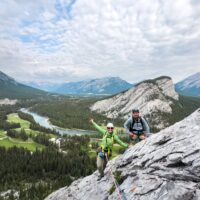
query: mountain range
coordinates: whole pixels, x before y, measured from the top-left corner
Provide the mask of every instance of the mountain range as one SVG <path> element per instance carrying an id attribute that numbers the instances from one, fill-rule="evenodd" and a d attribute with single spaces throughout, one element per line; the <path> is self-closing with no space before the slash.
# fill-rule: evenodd
<path id="1" fill-rule="evenodd" d="M 133 85 L 122 79 L 118 77 L 106 77 L 102 78 L 87 80 L 76 82 L 72 82 L 64 83 L 59 85 L 57 84 L 53 85 L 43 84 L 39 85 L 34 83 L 29 83 L 29 85 L 30 85 L 37 88 L 41 88 L 50 92 L 52 92 L 62 94 L 82 95 L 110 95 L 115 94 L 128 89 L 132 87 Z"/>
<path id="2" fill-rule="evenodd" d="M 116 94 L 129 89 L 135 85 L 137 83 L 133 84 L 132 84 L 118 77 L 105 77 L 103 78 L 93 79 L 76 82 L 71 82 L 59 84 L 40 84 L 32 82 L 27 83 L 29 86 L 47 91 L 61 94 L 84 95 L 111 95 Z M 200 72 L 195 74 L 194 74 L 175 84 L 175 89 L 178 93 L 183 95 L 188 96 L 200 97 Z"/>
<path id="3" fill-rule="evenodd" d="M 60 84 L 37 84 L 33 82 L 30 82 L 26 84 L 23 84 L 16 81 L 11 77 L 0 71 L 0 90 L 1 88 L 0 98 L 24 98 L 29 97 L 27 98 L 39 97 L 42 95 L 49 95 L 49 92 L 54 93 L 72 95 L 84 95 L 88 96 L 99 95 L 114 95 L 128 90 L 139 84 L 132 84 L 118 77 L 107 77 L 76 82 L 71 82 Z M 188 96 L 200 97 L 200 72 L 199 72 L 175 84 L 175 88 L 178 93 L 183 95 Z"/>
<path id="4" fill-rule="evenodd" d="M 134 86 L 139 84 L 132 84 L 118 77 L 107 77 L 101 78 L 82 81 L 76 82 L 71 82 L 59 84 L 38 84 L 34 82 L 30 82 L 23 84 L 16 81 L 11 77 L 0 71 L 0 81 L 1 85 L 0 86 L 1 91 L 0 98 L 6 97 L 8 98 L 17 96 L 18 97 L 22 97 L 22 96 L 26 97 L 30 95 L 31 98 L 39 96 L 47 93 L 46 92 L 56 93 L 60 94 L 84 95 L 90 95 L 88 96 L 97 95 L 113 95 L 127 90 L 134 87 Z M 199 72 L 175 84 L 175 88 L 178 93 L 182 95 L 189 96 L 200 97 L 200 72 Z"/>
<path id="5" fill-rule="evenodd" d="M 200 72 L 199 72 L 195 74 L 194 74 L 179 82 L 175 85 L 176 91 L 181 94 L 183 95 L 190 96 L 195 96 L 200 97 Z"/>

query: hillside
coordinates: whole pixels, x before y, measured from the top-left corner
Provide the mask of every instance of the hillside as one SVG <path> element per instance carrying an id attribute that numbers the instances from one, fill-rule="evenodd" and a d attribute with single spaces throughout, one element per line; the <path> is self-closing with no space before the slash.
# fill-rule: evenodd
<path id="1" fill-rule="evenodd" d="M 22 99 L 29 98 L 27 99 L 34 98 L 38 98 L 50 95 L 48 93 L 41 90 L 30 87 L 17 82 L 12 78 L 0 71 L 0 98 L 20 99 Z"/>
<path id="2" fill-rule="evenodd" d="M 123 193 L 127 200 L 187 200 L 195 200 L 200 199 L 200 188 L 199 186 L 200 178 L 199 174 L 200 170 L 200 142 L 200 123 L 200 108 L 190 116 L 168 128 L 165 129 L 130 148 L 122 155 L 117 157 L 108 163 L 105 172 L 105 176 L 99 181 L 97 181 L 97 171 L 91 175 L 75 181 L 68 187 L 62 188 L 48 196 L 45 200 L 97 200 L 101 200 L 105 199 L 112 200 L 120 199 L 116 190 L 112 193 L 111 188 L 113 188 L 113 181 L 110 172 L 110 167 L 115 174 L 119 174 L 115 178 L 117 179 Z"/>
<path id="3" fill-rule="evenodd" d="M 199 72 L 195 74 L 190 76 L 183 80 L 177 83 L 175 86 L 177 92 L 183 95 L 189 96 L 200 97 L 200 72 Z"/>
<path id="4" fill-rule="evenodd" d="M 200 106 L 200 99 L 188 98 L 178 95 L 174 89 L 174 85 L 170 77 L 163 76 L 155 79 L 143 81 L 144 82 L 139 83 L 132 88 L 126 91 L 106 99 L 98 101 L 91 106 L 91 110 L 96 112 L 101 113 L 110 118 L 113 119 L 121 117 L 126 119 L 131 113 L 131 109 L 135 108 L 139 108 L 142 115 L 146 117 L 151 127 L 152 131 L 160 130 L 182 119 L 191 113 Z"/>

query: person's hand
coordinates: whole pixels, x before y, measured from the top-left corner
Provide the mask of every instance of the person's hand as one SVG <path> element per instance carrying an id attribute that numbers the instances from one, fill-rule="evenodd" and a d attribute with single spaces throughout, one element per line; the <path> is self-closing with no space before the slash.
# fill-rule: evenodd
<path id="1" fill-rule="evenodd" d="M 133 132 L 129 132 L 129 136 L 132 137 L 134 136 L 134 133 Z"/>
<path id="2" fill-rule="evenodd" d="M 145 136 L 144 135 L 140 135 L 139 139 L 140 138 L 142 140 L 146 139 L 145 138 Z"/>
<path id="3" fill-rule="evenodd" d="M 89 121 L 91 124 L 95 121 L 91 118 Z"/>
<path id="4" fill-rule="evenodd" d="M 137 137 L 137 135 L 135 133 L 131 132 L 130 131 L 129 135 L 132 139 L 136 139 Z"/>

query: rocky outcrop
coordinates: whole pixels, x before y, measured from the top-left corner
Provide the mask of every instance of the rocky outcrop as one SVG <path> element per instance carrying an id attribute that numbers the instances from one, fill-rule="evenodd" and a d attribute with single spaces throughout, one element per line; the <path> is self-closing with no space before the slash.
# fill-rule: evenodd
<path id="1" fill-rule="evenodd" d="M 105 172 L 105 176 L 99 181 L 97 181 L 97 172 L 96 172 L 89 176 L 75 181 L 68 187 L 64 187 L 48 196 L 45 200 L 115 200 L 119 199 L 116 189 L 111 195 L 111 190 L 113 183 L 110 173 L 110 167 L 114 172 L 118 171 L 120 175 L 120 187 L 126 197 L 127 200 L 200 200 L 200 117 L 200 108 L 190 116 L 168 128 L 165 129 L 130 148 L 122 155 L 117 157 L 108 163 Z"/>
<path id="2" fill-rule="evenodd" d="M 168 78 L 164 78 L 156 80 L 156 82 L 158 86 L 162 91 L 163 94 L 176 100 L 180 99 L 179 98 L 178 94 L 175 91 L 175 87 L 173 83 L 172 79 Z"/>
<path id="3" fill-rule="evenodd" d="M 174 101 L 178 101 L 179 97 L 177 93 L 175 92 L 173 83 L 170 77 L 162 77 L 152 80 L 148 80 L 141 83 L 132 88 L 113 97 L 103 100 L 97 102 L 91 106 L 91 110 L 94 111 L 105 114 L 109 118 L 123 117 L 125 118 L 129 115 L 132 108 L 139 108 L 142 115 L 144 115 L 148 118 L 153 118 L 154 124 L 154 128 L 161 129 L 168 126 L 169 124 L 167 120 L 163 119 L 165 114 L 172 114 L 172 105 Z M 152 125 L 151 121 L 150 122 Z"/>

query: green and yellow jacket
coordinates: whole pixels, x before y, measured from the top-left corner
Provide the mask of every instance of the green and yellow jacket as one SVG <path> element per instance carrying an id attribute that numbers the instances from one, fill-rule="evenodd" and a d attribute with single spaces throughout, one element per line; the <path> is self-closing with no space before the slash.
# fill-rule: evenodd
<path id="1" fill-rule="evenodd" d="M 101 141 L 101 146 L 104 151 L 112 150 L 112 149 L 114 142 L 116 142 L 121 146 L 127 148 L 128 146 L 129 145 L 125 143 L 120 140 L 116 133 L 116 131 L 114 128 L 113 133 L 110 133 L 105 129 L 98 125 L 94 122 L 92 123 L 96 130 L 103 135 L 102 142 Z"/>

